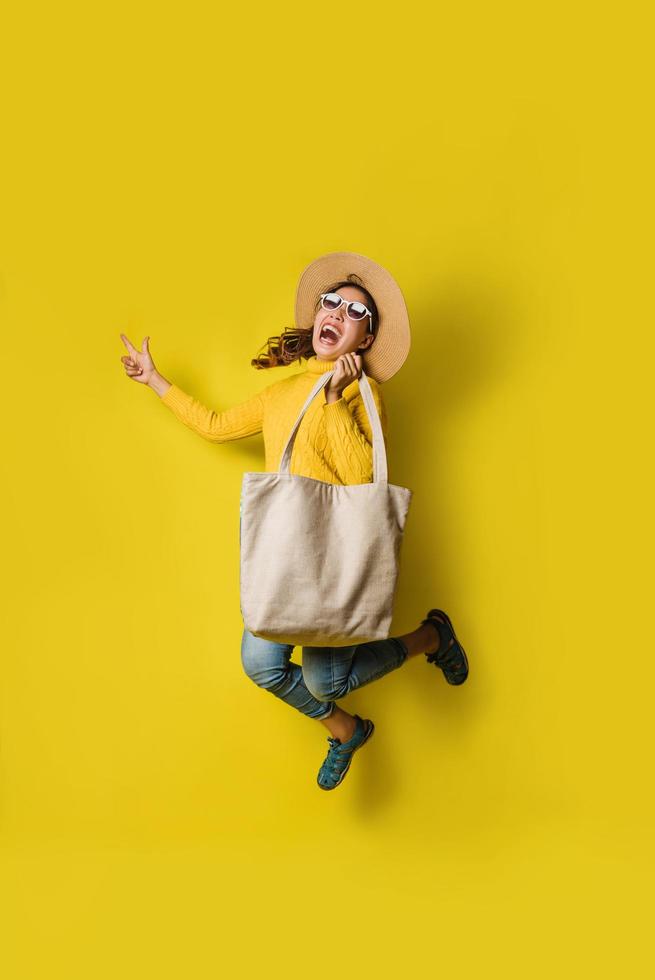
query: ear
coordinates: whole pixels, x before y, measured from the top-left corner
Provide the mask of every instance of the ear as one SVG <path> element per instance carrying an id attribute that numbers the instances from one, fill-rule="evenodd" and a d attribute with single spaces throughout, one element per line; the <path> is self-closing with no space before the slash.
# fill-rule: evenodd
<path id="1" fill-rule="evenodd" d="M 368 334 L 361 343 L 358 348 L 358 352 L 362 352 L 370 347 L 374 339 L 374 335 Z"/>

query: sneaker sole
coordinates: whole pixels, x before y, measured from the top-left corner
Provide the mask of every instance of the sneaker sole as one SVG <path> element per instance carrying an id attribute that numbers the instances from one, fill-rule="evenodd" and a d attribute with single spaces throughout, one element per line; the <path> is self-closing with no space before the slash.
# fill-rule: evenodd
<path id="1" fill-rule="evenodd" d="M 376 728 L 372 721 L 368 720 L 367 724 L 369 726 L 361 742 L 353 751 L 346 767 L 341 774 L 338 780 L 334 785 L 330 787 L 322 785 L 317 779 L 317 783 L 320 788 L 327 791 L 337 788 L 343 780 L 349 769 L 354 755 L 366 742 L 371 736 Z"/>

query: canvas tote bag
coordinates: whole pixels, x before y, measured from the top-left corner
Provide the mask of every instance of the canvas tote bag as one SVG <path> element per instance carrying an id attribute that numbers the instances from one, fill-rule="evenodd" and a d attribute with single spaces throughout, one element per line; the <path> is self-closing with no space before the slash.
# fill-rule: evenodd
<path id="1" fill-rule="evenodd" d="M 373 434 L 373 482 L 344 486 L 289 473 L 295 436 L 308 406 L 334 374 L 334 370 L 320 376 L 303 405 L 283 451 L 278 473 L 247 472 L 243 475 L 240 506 L 240 605 L 245 627 L 256 636 L 281 643 L 338 647 L 388 638 L 399 569 L 401 544 L 412 494 L 409 488 L 388 484 L 387 460 L 381 423 L 368 379 L 363 370 L 358 383 Z"/>

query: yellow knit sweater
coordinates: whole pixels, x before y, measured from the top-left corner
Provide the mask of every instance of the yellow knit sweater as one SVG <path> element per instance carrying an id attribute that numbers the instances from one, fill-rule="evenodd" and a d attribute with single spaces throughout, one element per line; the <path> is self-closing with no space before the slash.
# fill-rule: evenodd
<path id="1" fill-rule="evenodd" d="M 221 412 L 211 410 L 173 383 L 161 399 L 183 423 L 209 441 L 219 443 L 235 440 L 263 432 L 265 451 L 265 472 L 278 471 L 284 446 L 302 406 L 319 375 L 333 369 L 337 361 L 321 360 L 315 354 L 307 362 L 307 370 L 276 381 L 246 401 Z M 307 410 L 297 432 L 290 465 L 290 473 L 342 485 L 372 482 L 372 432 L 359 387 L 359 381 L 355 380 L 344 390 L 341 398 L 331 404 L 326 403 L 324 389 L 316 395 Z M 369 376 L 369 381 L 381 421 L 386 447 L 388 432 L 386 409 L 382 400 L 379 383 Z"/>

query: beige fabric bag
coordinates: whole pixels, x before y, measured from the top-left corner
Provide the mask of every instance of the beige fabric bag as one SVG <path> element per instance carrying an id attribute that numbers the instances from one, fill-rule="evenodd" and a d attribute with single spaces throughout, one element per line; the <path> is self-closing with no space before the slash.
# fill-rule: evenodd
<path id="1" fill-rule="evenodd" d="M 381 423 L 368 379 L 363 370 L 358 382 L 373 434 L 373 483 L 343 486 L 289 473 L 289 467 L 296 434 L 306 410 L 335 372 L 321 374 L 303 405 L 282 454 L 279 473 L 246 472 L 243 476 L 240 507 L 240 604 L 245 627 L 260 638 L 293 645 L 342 646 L 388 638 L 399 569 L 401 543 L 413 491 L 388 483 L 387 459 Z"/>

